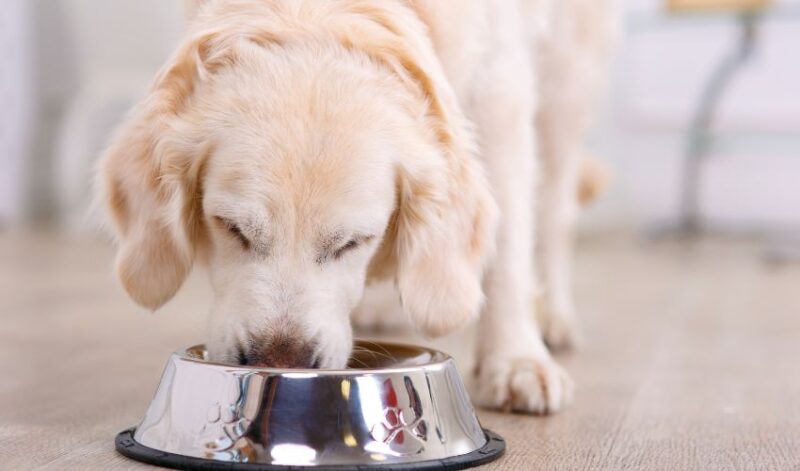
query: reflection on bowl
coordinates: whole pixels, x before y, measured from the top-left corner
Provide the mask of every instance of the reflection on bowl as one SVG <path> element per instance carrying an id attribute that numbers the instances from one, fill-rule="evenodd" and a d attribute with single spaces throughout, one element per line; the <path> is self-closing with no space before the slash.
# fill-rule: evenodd
<path id="1" fill-rule="evenodd" d="M 354 466 L 401 468 L 413 464 L 415 469 L 461 469 L 490 461 L 502 455 L 504 443 L 500 437 L 481 428 L 452 358 L 441 352 L 421 347 L 384 343 L 358 342 L 351 368 L 343 370 L 313 370 L 256 368 L 208 362 L 202 345 L 174 353 L 170 358 L 155 396 L 140 426 L 117 435 L 117 449 L 124 455 L 143 461 L 164 466 L 230 469 L 272 469 L 276 467 L 303 466 L 350 469 Z"/>

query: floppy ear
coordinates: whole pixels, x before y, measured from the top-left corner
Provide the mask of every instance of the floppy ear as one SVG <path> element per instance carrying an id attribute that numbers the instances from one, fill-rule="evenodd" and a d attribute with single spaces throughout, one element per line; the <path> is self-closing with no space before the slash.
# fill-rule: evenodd
<path id="1" fill-rule="evenodd" d="M 413 98 L 419 136 L 423 136 L 425 143 L 411 148 L 399 164 L 398 181 L 398 207 L 386 236 L 383 249 L 371 268 L 373 274 L 389 265 L 395 268 L 396 281 L 404 310 L 415 325 L 426 334 L 436 336 L 451 332 L 477 317 L 483 302 L 482 279 L 485 262 L 492 252 L 498 211 L 475 154 L 476 146 L 466 120 L 421 22 L 405 7 L 386 15 L 368 2 L 354 2 L 352 8 L 373 21 L 362 29 L 350 27 L 344 35 L 344 44 L 367 54 L 378 63 L 392 70 L 407 88 Z"/>
<path id="2" fill-rule="evenodd" d="M 113 224 L 118 243 L 116 268 L 119 279 L 130 296 L 139 304 L 151 309 L 156 309 L 172 298 L 185 279 L 193 263 L 198 226 L 196 193 L 202 160 L 177 132 L 182 125 L 178 116 L 183 113 L 198 78 L 203 40 L 190 42 L 177 52 L 158 76 L 149 94 L 133 111 L 127 122 L 122 125 L 100 162 L 99 172 L 100 196 Z"/>
<path id="3" fill-rule="evenodd" d="M 437 336 L 451 332 L 477 317 L 483 302 L 482 279 L 485 261 L 494 247 L 496 209 L 480 170 L 470 156 L 453 154 L 450 149 L 442 148 L 438 156 L 430 155 L 431 161 L 412 166 L 401 167 L 399 179 L 399 205 L 395 221 L 396 279 L 404 310 L 416 326 L 428 335 Z"/>

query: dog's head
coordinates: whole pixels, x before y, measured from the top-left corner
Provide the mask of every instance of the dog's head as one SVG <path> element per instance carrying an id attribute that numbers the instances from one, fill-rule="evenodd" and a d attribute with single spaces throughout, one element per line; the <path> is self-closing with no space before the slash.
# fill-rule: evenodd
<path id="1" fill-rule="evenodd" d="M 287 367 L 344 367 L 351 351 L 350 312 L 360 300 L 367 276 L 394 277 L 408 317 L 423 331 L 433 336 L 449 332 L 476 316 L 482 301 L 481 278 L 483 263 L 492 244 L 495 213 L 494 204 L 473 153 L 473 146 L 461 112 L 419 24 L 403 9 L 391 20 L 372 11 L 367 2 L 341 18 L 329 17 L 316 29 L 293 31 L 271 24 L 298 12 L 236 12 L 237 2 L 224 2 L 202 15 L 189 39 L 167 64 L 152 89 L 120 131 L 101 163 L 103 195 L 118 237 L 117 271 L 124 287 L 138 303 L 155 310 L 175 295 L 197 258 L 207 262 L 214 293 L 209 347 L 213 360 Z"/>

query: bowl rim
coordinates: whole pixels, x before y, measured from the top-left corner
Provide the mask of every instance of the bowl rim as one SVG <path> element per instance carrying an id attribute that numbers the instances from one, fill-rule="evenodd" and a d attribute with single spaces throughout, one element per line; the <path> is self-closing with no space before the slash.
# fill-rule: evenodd
<path id="1" fill-rule="evenodd" d="M 502 436 L 486 428 L 482 428 L 486 441 L 483 446 L 468 453 L 423 461 L 411 462 L 304 466 L 220 461 L 179 454 L 148 447 L 137 441 L 134 437 L 136 426 L 119 432 L 115 438 L 115 448 L 117 452 L 126 457 L 143 463 L 176 469 L 193 469 L 239 471 L 257 471 L 261 470 L 288 471 L 295 471 L 303 469 L 325 471 L 342 471 L 362 468 L 388 471 L 413 470 L 423 471 L 446 470 L 460 470 L 484 465 L 499 459 L 506 453 L 506 442 Z"/>
<path id="2" fill-rule="evenodd" d="M 203 343 L 176 350 L 172 353 L 182 361 L 199 364 L 216 369 L 221 369 L 227 372 L 256 373 L 265 373 L 275 376 L 280 376 L 288 378 L 312 378 L 321 376 L 325 377 L 360 376 L 371 376 L 379 374 L 389 374 L 419 372 L 435 372 L 444 370 L 449 363 L 455 363 L 454 359 L 446 353 L 430 347 L 399 342 L 389 341 L 377 341 L 362 339 L 354 339 L 354 345 L 364 343 L 418 351 L 422 353 L 430 353 L 433 361 L 418 365 L 400 366 L 380 368 L 356 368 L 334 369 L 253 367 L 212 361 L 198 357 L 190 351 L 199 349 L 205 352 L 207 347 Z"/>

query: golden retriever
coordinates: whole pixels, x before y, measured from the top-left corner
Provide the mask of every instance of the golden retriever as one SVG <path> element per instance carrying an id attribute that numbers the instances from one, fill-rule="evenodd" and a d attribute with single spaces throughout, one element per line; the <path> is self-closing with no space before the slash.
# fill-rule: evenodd
<path id="1" fill-rule="evenodd" d="M 571 383 L 544 344 L 567 345 L 576 338 L 568 275 L 569 241 L 585 120 L 610 29 L 609 0 L 210 0 L 201 6 L 180 47 L 163 69 L 147 97 L 133 111 L 101 161 L 102 193 L 118 239 L 117 273 L 125 289 L 139 304 L 155 310 L 175 295 L 196 260 L 208 265 L 214 296 L 208 345 L 212 360 L 279 367 L 343 368 L 352 350 L 351 312 L 359 305 L 368 280 L 392 279 L 410 322 L 429 336 L 446 334 L 480 317 L 476 401 L 483 406 L 541 414 L 558 410 L 570 399 Z"/>

